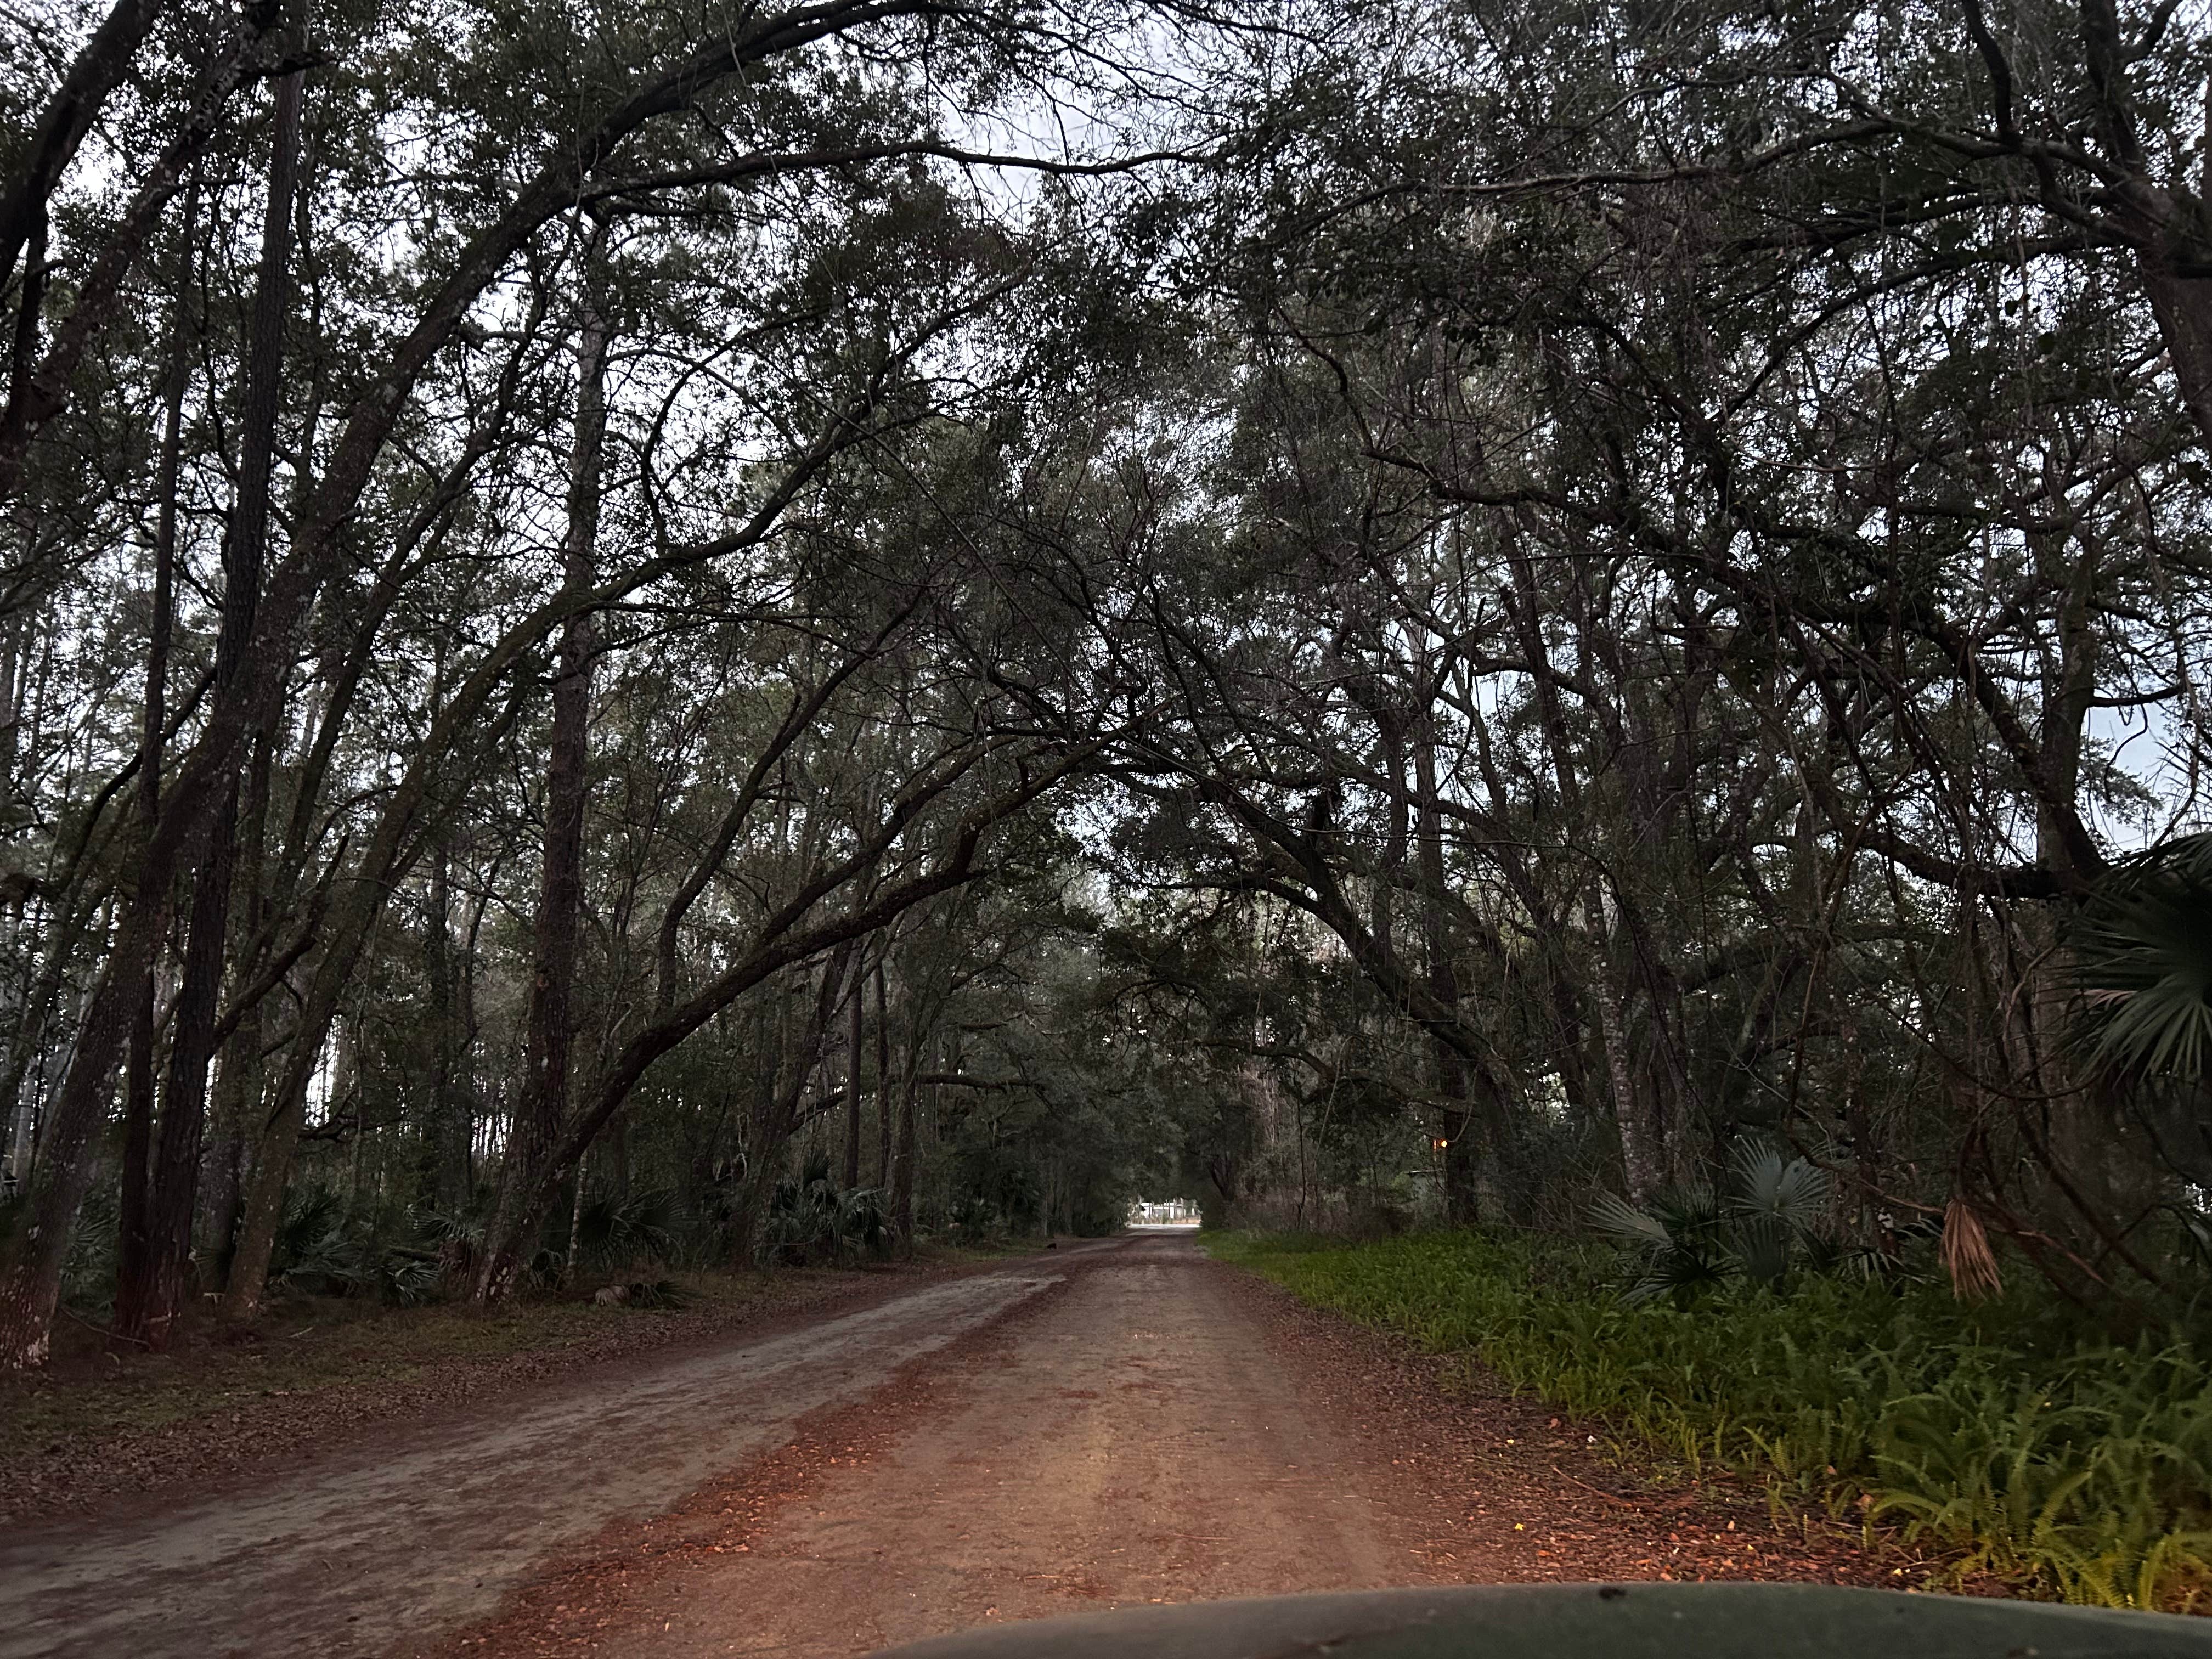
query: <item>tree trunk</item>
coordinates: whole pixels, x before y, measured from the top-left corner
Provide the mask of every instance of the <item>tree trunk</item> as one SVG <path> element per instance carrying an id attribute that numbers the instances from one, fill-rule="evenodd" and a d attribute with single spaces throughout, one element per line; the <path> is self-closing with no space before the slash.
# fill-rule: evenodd
<path id="1" fill-rule="evenodd" d="M 106 1066 L 71 1066 L 52 1109 L 38 1146 L 29 1187 L 0 1277 L 0 1369 L 27 1369 L 43 1364 L 47 1358 L 71 1224 L 94 1173 L 86 1145 L 107 1103 L 114 1055 L 125 1039 L 147 951 L 146 942 L 136 939 L 128 955 L 119 949 L 112 953 L 105 974 L 90 994 L 76 1041 L 108 1057 Z"/>
<path id="2" fill-rule="evenodd" d="M 1620 1146 L 1622 1181 L 1632 1202 L 1642 1203 L 1662 1184 L 1666 1151 L 1645 1115 L 1629 1052 L 1625 994 L 1612 961 L 1612 907 L 1601 874 L 1590 881 L 1582 902 L 1586 936 L 1594 965 L 1586 990 L 1596 1007 L 1602 1056 L 1612 1097 L 1613 1122 Z M 1589 834 L 1571 733 L 1567 730 L 1559 683 L 1540 623 L 1547 611 L 1529 555 L 1516 544 L 1511 552 L 1514 601 L 1511 611 L 1535 690 L 1536 708 L 1553 767 L 1559 807 L 1571 833 Z M 1576 1000 L 1571 987 L 1563 987 L 1555 999 L 1564 1022 Z M 1563 977 L 1570 967 L 1563 952 L 1557 960 Z"/>
<path id="3" fill-rule="evenodd" d="M 122 1136 L 116 1291 L 111 1345 L 120 1352 L 152 1346 L 145 1333 L 152 1281 L 151 1170 L 153 1146 L 155 989 L 151 969 L 141 974 L 142 987 L 132 1016 L 126 1051 L 124 1133 Z"/>
<path id="4" fill-rule="evenodd" d="M 548 766 L 542 878 L 521 1092 L 502 1160 L 501 1188 L 473 1296 L 479 1306 L 502 1300 L 512 1289 L 545 1186 L 555 1172 L 548 1170 L 567 1120 L 574 1035 L 575 974 L 583 902 L 583 853 L 593 629 L 589 615 L 579 614 L 566 623 L 557 652 Z M 589 587 L 595 579 L 605 418 L 606 325 L 594 298 L 586 297 L 578 348 L 579 381 L 570 471 L 563 583 L 573 590 Z"/>
<path id="5" fill-rule="evenodd" d="M 233 1087 L 227 1080 L 218 1088 L 213 1142 L 203 1160 L 203 1185 L 199 1206 L 204 1254 L 201 1281 L 205 1285 L 225 1285 L 229 1280 L 243 1199 L 245 1138 L 236 1113 L 226 1109 Z"/>
<path id="6" fill-rule="evenodd" d="M 246 1167 L 222 1305 L 225 1318 L 245 1322 L 258 1316 L 264 1293 L 276 1233 L 281 1224 L 292 1159 L 305 1110 L 292 1097 L 305 1091 L 297 1065 L 289 1070 L 257 1135 L 250 1124 L 243 1139 Z"/>
<path id="7" fill-rule="evenodd" d="M 216 823 L 216 841 L 193 893 L 186 947 L 161 1106 L 151 1208 L 150 1258 L 145 1297 L 136 1312 L 149 1347 L 166 1349 L 183 1283 L 206 1115 L 209 1068 L 213 1058 L 237 837 L 238 791 L 234 781 Z"/>
<path id="8" fill-rule="evenodd" d="M 167 714 L 166 685 L 174 611 L 173 590 L 183 413 L 191 367 L 188 301 L 199 198 L 199 179 L 196 173 L 188 188 L 180 242 L 179 274 L 171 325 L 164 397 L 164 427 L 157 471 L 154 574 L 140 749 L 139 805 L 145 832 L 149 837 L 159 817 Z M 150 963 L 141 975 L 128 1048 L 121 1215 L 114 1329 L 121 1346 L 159 1346 L 149 1330 L 155 1298 L 152 1170 L 155 1097 L 155 975 Z"/>
<path id="9" fill-rule="evenodd" d="M 193 894 L 185 958 L 161 1109 L 153 1200 L 153 1267 L 143 1319 L 149 1346 L 165 1347 L 184 1288 L 207 1109 L 208 1068 L 213 1061 L 239 841 L 240 784 L 234 773 L 220 805 Z M 268 544 L 286 325 L 289 307 L 292 230 L 304 101 L 304 75 L 296 71 L 280 81 L 276 97 L 260 261 L 249 340 L 237 498 L 232 520 L 216 678 L 218 692 L 235 684 L 244 666 Z M 256 745 L 265 801 L 266 739 Z"/>
<path id="10" fill-rule="evenodd" d="M 1606 1064 L 1612 1091 L 1616 1127 L 1620 1139 L 1624 1177 L 1630 1202 L 1642 1204 L 1661 1188 L 1663 1180 L 1664 1151 L 1644 1114 L 1633 1075 L 1620 1005 L 1608 975 L 1601 969 L 1600 982 L 1595 989 Z"/>
<path id="11" fill-rule="evenodd" d="M 432 1052 L 431 1113 L 418 1149 L 416 1189 L 422 1202 L 434 1209 L 458 1210 L 465 1203 L 465 1131 L 453 1081 L 457 1060 L 455 1037 L 456 1015 L 453 944 L 450 851 L 442 838 L 432 852 L 426 924 L 426 975 Z"/>
<path id="12" fill-rule="evenodd" d="M 2100 1255 L 2114 1251 L 2132 1266 L 2148 1266 L 2127 1240 L 2159 1206 L 2172 1177 L 2148 1131 L 2112 1085 L 2082 1067 L 2069 1043 L 2080 996 L 2075 960 L 2048 906 L 2014 905 L 2012 921 L 2024 942 L 2028 981 L 2016 1005 L 2025 1014 L 2026 1095 L 2016 1110 L 2040 1115 L 2049 1126 L 2041 1139 L 2056 1166 L 2040 1205 L 2052 1229 L 2082 1238 Z M 2097 599 L 2100 565 L 2095 544 L 2087 538 L 2046 533 L 2034 543 L 2043 575 L 2063 594 L 2057 620 L 2057 647 L 2043 674 L 2039 744 L 2051 801 L 2037 804 L 2037 863 L 2077 881 L 2094 873 L 2078 867 L 2068 830 L 2077 814 L 2084 737 L 2097 690 L 2100 644 Z"/>
<path id="13" fill-rule="evenodd" d="M 129 908 L 90 1002 L 54 1116 L 48 1151 L 0 1284 L 0 1369 L 40 1365 L 46 1355 L 70 1228 L 92 1174 L 83 1153 L 104 1104 L 115 1055 L 131 1027 L 167 909 L 157 896 L 145 895 Z M 260 268 L 250 333 L 238 496 L 232 526 L 216 677 L 219 693 L 238 679 L 252 628 L 266 542 L 284 323 L 289 305 L 289 260 L 304 76 L 295 71 L 278 82 Z M 192 957 L 220 976 L 223 941 L 215 900 L 227 905 L 234 838 L 237 784 L 234 769 L 219 791 L 198 872 L 192 933 L 169 1070 L 173 1086 L 197 1059 L 200 1091 L 211 1048 L 216 988 L 191 983 Z M 170 1102 L 163 1101 L 152 1201 L 157 1213 L 163 1208 L 163 1171 L 183 1160 L 195 1184 L 204 1096 L 179 1103 L 172 1139 Z M 150 1304 L 131 1318 L 165 1333 L 169 1314 Z M 205 1029 L 186 1026 L 186 1013 L 205 1006 Z M 195 951 L 203 915 L 209 917 L 206 947 Z M 156 1287 L 168 1269 L 157 1259 L 149 1270 Z M 158 1236 L 149 1244 L 156 1258 L 167 1245 Z M 190 1188 L 182 1202 L 190 1218 Z"/>
<path id="14" fill-rule="evenodd" d="M 1425 714 L 1413 753 L 1417 799 L 1416 837 L 1423 902 L 1423 938 L 1428 990 L 1442 1007 L 1456 1011 L 1460 993 L 1445 915 L 1446 880 L 1432 721 Z M 1443 1143 L 1443 1182 L 1448 1220 L 1455 1226 L 1472 1226 L 1479 1218 L 1477 1176 L 1480 1163 L 1473 1140 L 1466 1062 L 1455 1048 L 1434 1034 L 1430 1043 L 1439 1105 L 1436 1137 Z"/>
<path id="15" fill-rule="evenodd" d="M 4 413 L 0 413 L 0 429 L 12 429 L 19 418 L 21 400 L 27 395 L 28 383 L 37 361 L 44 295 L 50 274 L 46 258 L 47 222 L 42 211 L 33 225 L 28 240 L 9 362 L 9 392 Z"/>
<path id="16" fill-rule="evenodd" d="M 891 1192 L 892 1219 L 902 1253 L 911 1255 L 914 1246 L 914 1196 L 916 1146 L 916 1109 L 920 1069 L 918 1044 L 909 1043 L 909 1060 L 901 1081 L 896 1150 L 892 1165 Z"/>

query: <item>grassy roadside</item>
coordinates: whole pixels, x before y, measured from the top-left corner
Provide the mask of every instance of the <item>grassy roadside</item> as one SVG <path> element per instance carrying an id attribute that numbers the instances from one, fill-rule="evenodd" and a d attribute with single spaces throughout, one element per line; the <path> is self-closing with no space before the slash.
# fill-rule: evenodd
<path id="1" fill-rule="evenodd" d="M 252 1328 L 228 1332 L 202 1320 L 169 1354 L 113 1356 L 100 1333 L 76 1322 L 61 1332 L 53 1363 L 43 1372 L 0 1378 L 0 1486 L 21 1483 L 27 1471 L 58 1471 L 112 1458 L 143 1461 L 146 1447 L 195 1439 L 301 1440 L 286 1427 L 308 1419 L 336 1436 L 354 1419 L 404 1417 L 515 1381 L 549 1376 L 580 1365 L 713 1336 L 761 1319 L 842 1300 L 880 1285 L 986 1267 L 1010 1253 L 933 1247 L 910 1265 L 674 1273 L 679 1304 L 654 1309 L 599 1306 L 586 1297 L 526 1299 L 489 1315 L 446 1303 L 401 1309 L 364 1298 L 294 1297 L 276 1304 Z M 196 1449 L 177 1446 L 156 1462 L 173 1463 Z"/>
<path id="2" fill-rule="evenodd" d="M 1724 1468 L 1789 1501 L 1817 1503 L 1954 1553 L 1962 1571 L 1995 1571 L 2029 1593 L 2102 1606 L 2197 1608 L 2212 1587 L 2212 1368 L 2188 1339 L 2169 1333 L 2118 1346 L 2022 1292 L 1976 1308 L 1960 1306 L 1942 1288 L 1807 1277 L 1784 1297 L 1753 1290 L 1711 1297 L 1690 1308 L 1624 1305 L 1607 1283 L 1609 1252 L 1561 1241 L 1452 1233 L 1358 1243 L 1295 1237 L 1208 1234 L 1216 1256 L 1279 1282 L 1303 1299 L 1482 1366 L 1517 1389 L 1612 1426 L 1625 1453 Z"/>

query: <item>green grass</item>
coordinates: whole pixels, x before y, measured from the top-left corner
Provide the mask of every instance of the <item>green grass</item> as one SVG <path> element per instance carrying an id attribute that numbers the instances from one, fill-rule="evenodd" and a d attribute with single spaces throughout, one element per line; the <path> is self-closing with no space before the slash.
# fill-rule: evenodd
<path id="1" fill-rule="evenodd" d="M 2185 1608 L 2212 1583 L 2212 1374 L 2201 1351 L 2179 1332 L 2116 1345 L 2024 1290 L 1976 1309 L 1957 1304 L 1944 1288 L 1804 1276 L 1783 1296 L 1748 1289 L 1709 1297 L 1692 1308 L 1624 1305 L 1610 1287 L 1611 1252 L 1565 1242 L 1451 1233 L 1359 1244 L 1305 1238 L 1209 1235 L 1215 1255 L 1279 1281 L 1305 1300 L 1407 1336 L 1433 1352 L 1470 1355 L 1516 1389 L 1611 1425 L 1625 1449 L 1727 1469 L 1786 1498 L 1862 1513 L 1954 1553 L 1960 1571 L 2002 1574 L 2027 1592 L 2099 1606 Z"/>

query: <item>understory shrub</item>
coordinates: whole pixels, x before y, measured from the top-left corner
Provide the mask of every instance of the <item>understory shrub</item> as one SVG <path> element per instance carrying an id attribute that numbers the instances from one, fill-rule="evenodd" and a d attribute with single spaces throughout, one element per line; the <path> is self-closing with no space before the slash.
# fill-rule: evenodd
<path id="1" fill-rule="evenodd" d="M 839 1188 L 832 1178 L 827 1154 L 811 1154 L 798 1174 L 780 1178 L 772 1193 L 763 1249 L 768 1260 L 797 1266 L 820 1260 L 841 1261 L 864 1253 L 879 1257 L 888 1254 L 894 1237 L 886 1194 L 876 1188 Z"/>
<path id="2" fill-rule="evenodd" d="M 1621 1297 L 1613 1250 L 1518 1235 L 1434 1234 L 1355 1244 L 1231 1235 L 1213 1238 L 1216 1254 L 1279 1281 L 1305 1300 L 1409 1337 L 1432 1352 L 1469 1355 L 1520 1391 L 1609 1424 L 1627 1441 L 1698 1466 L 1717 1465 L 1840 1514 L 1853 1507 L 1954 1553 L 1959 1571 L 1994 1571 L 2032 1593 L 2104 1606 L 2184 1608 L 2212 1581 L 2212 1377 L 2197 1340 L 2179 1328 L 2116 1344 L 2023 1286 L 1978 1307 L 1955 1303 L 1944 1286 L 1834 1274 L 1793 1274 L 1785 1297 L 1747 1279 L 1722 1285 L 1689 1306 Z"/>
<path id="3" fill-rule="evenodd" d="M 397 1224 L 379 1226 L 375 1219 L 349 1216 L 337 1196 L 325 1188 L 312 1188 L 291 1196 L 273 1242 L 270 1277 L 274 1282 L 308 1294 L 329 1296 L 375 1296 L 406 1307 L 438 1298 L 450 1264 L 441 1218 L 402 1217 Z"/>

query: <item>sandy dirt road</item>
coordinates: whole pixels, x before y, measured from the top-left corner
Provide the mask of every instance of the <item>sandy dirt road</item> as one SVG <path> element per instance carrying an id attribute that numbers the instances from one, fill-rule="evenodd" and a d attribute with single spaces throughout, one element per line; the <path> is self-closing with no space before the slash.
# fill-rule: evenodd
<path id="1" fill-rule="evenodd" d="M 767 1656 L 832 1659 L 990 1622 L 1138 1604 L 1302 1590 L 1547 1579 L 1719 1577 L 1892 1583 L 1890 1565 L 1790 1530 L 1747 1494 L 1657 1492 L 1600 1462 L 1583 1430 L 1529 1402 L 1441 1388 L 1436 1364 L 1209 1259 L 1188 1233 L 1145 1234 L 1040 1255 L 787 1331 L 567 1382 L 431 1430 L 397 1431 L 386 1454 L 331 1458 L 193 1507 L 0 1543 L 0 1655 L 292 1654 Z"/>
<path id="2" fill-rule="evenodd" d="M 1050 1287 L 1057 1276 L 1026 1261 L 1015 1268 L 955 1279 L 792 1331 L 574 1382 L 432 1431 L 396 1427 L 390 1440 L 181 1509 L 19 1533 L 0 1540 L 0 1656 L 61 1655 L 375 1654 L 399 1638 L 453 1629 L 490 1613 L 546 1559 L 625 1522 L 659 1513 L 701 1483 L 785 1442 L 805 1413 L 869 1394 L 896 1371 Z"/>
<path id="3" fill-rule="evenodd" d="M 604 1627 L 583 1615 L 591 1603 L 572 1584 L 550 1592 L 571 1616 L 533 1629 L 526 1615 L 459 1651 L 556 1651 L 582 1637 L 597 1650 L 661 1655 L 848 1656 L 979 1624 L 1152 1601 L 1436 1583 L 1418 1512 L 1387 1463 L 1379 1466 L 1315 1402 L 1273 1346 L 1250 1280 L 1208 1260 L 1189 1235 L 1138 1236 L 1113 1251 L 1071 1263 L 1066 1283 L 933 1367 L 898 1408 L 898 1426 L 872 1437 L 865 1419 L 823 1422 L 815 1436 L 836 1461 L 812 1469 L 749 1542 L 633 1589 Z"/>

